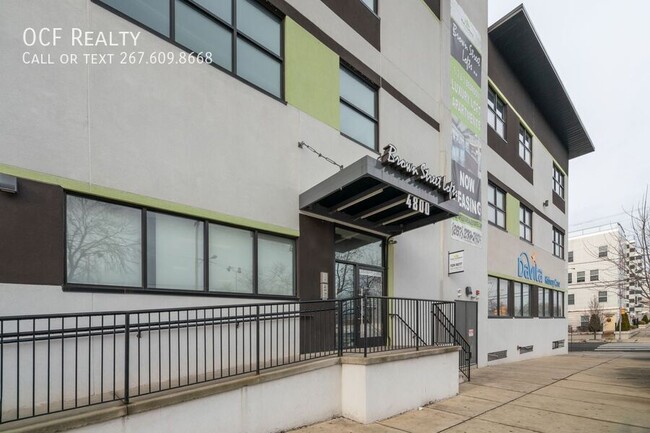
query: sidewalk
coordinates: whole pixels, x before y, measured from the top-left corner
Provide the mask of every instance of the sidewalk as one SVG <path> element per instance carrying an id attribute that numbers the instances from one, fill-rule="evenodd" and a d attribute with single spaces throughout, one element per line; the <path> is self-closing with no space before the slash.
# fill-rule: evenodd
<path id="1" fill-rule="evenodd" d="M 515 433 L 536 432 L 562 433 L 629 432 L 649 432 L 650 425 L 650 353 L 575 353 L 477 369 L 472 371 L 472 382 L 460 385 L 460 395 L 453 398 L 370 425 L 362 425 L 341 418 L 295 430 L 294 433 L 395 433 L 402 432 L 425 433 L 446 431 L 450 433 L 471 432 L 489 433 L 511 432 Z"/>

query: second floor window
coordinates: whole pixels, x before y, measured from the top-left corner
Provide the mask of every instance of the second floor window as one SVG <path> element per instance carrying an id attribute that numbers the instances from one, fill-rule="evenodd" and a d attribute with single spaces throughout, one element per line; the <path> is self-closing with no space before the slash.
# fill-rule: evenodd
<path id="1" fill-rule="evenodd" d="M 505 139 L 505 103 L 503 102 L 492 88 L 488 88 L 488 110 L 487 117 L 488 123 L 501 137 Z"/>
<path id="2" fill-rule="evenodd" d="M 494 185 L 490 183 L 488 186 L 488 221 L 497 226 L 505 229 L 505 192 Z"/>
<path id="3" fill-rule="evenodd" d="M 608 246 L 606 245 L 604 246 L 599 246 L 598 249 L 598 257 L 600 258 L 604 258 L 608 256 Z"/>
<path id="4" fill-rule="evenodd" d="M 574 261 L 573 252 L 574 251 L 568 251 L 568 262 L 572 262 Z"/>
<path id="5" fill-rule="evenodd" d="M 520 124 L 519 135 L 519 157 L 525 161 L 529 166 L 532 166 L 532 137 L 530 133 Z"/>
<path id="6" fill-rule="evenodd" d="M 585 271 L 578 271 L 576 280 L 578 283 L 585 282 Z"/>
<path id="7" fill-rule="evenodd" d="M 598 302 L 602 302 L 606 303 L 607 301 L 608 296 L 608 292 L 606 291 L 599 291 L 598 294 Z"/>
<path id="8" fill-rule="evenodd" d="M 523 205 L 520 205 L 519 213 L 520 227 L 520 237 L 532 243 L 532 211 Z"/>
<path id="9" fill-rule="evenodd" d="M 572 273 L 568 273 L 568 283 L 571 284 L 573 282 L 572 279 L 573 274 Z"/>
<path id="10" fill-rule="evenodd" d="M 342 134 L 366 147 L 375 150 L 377 149 L 377 131 L 378 127 L 377 108 L 377 90 L 367 83 L 361 78 L 345 67 L 341 65 L 340 70 L 340 129 Z"/>
<path id="11" fill-rule="evenodd" d="M 199 55 L 208 62 L 216 65 L 250 83 L 254 86 L 278 98 L 282 98 L 282 18 L 263 6 L 256 0 L 175 0 L 171 2 L 158 0 L 99 0 L 105 4 L 170 40 Z"/>
<path id="12" fill-rule="evenodd" d="M 564 233 L 558 230 L 557 228 L 553 227 L 553 254 L 557 257 L 563 259 L 564 257 Z"/>
<path id="13" fill-rule="evenodd" d="M 560 197 L 564 199 L 564 191 L 565 187 L 564 180 L 564 175 L 560 169 L 555 165 L 553 165 L 553 191 Z"/>
<path id="14" fill-rule="evenodd" d="M 575 303 L 575 295 L 573 294 L 569 294 L 568 297 L 568 305 L 574 305 Z"/>

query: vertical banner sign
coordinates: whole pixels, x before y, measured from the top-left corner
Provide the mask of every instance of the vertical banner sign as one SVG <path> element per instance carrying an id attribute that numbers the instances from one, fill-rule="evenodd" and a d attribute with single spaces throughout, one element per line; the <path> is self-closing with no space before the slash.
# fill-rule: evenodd
<path id="1" fill-rule="evenodd" d="M 482 128 L 482 112 L 483 106 L 481 86 L 481 73 L 482 59 L 480 51 L 481 43 L 481 35 L 455 0 L 451 0 L 451 48 L 450 71 L 452 130 L 452 181 L 456 184 L 460 215 L 451 221 L 452 238 L 478 246 L 482 245 L 481 200 L 481 146 L 480 139 Z"/>

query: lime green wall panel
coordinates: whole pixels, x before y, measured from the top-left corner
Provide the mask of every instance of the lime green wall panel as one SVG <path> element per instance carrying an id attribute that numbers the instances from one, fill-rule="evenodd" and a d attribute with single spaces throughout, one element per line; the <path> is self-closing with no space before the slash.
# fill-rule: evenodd
<path id="1" fill-rule="evenodd" d="M 519 235 L 519 212 L 520 202 L 513 196 L 507 193 L 506 200 L 506 228 L 509 233 L 518 237 Z"/>
<path id="2" fill-rule="evenodd" d="M 332 51 L 294 21 L 287 17 L 285 21 L 285 96 L 287 103 L 336 129 L 340 128 L 339 87 L 339 57 Z"/>
<path id="3" fill-rule="evenodd" d="M 138 194 L 131 193 L 115 189 L 30 170 L 8 165 L 0 164 L 0 173 L 6 174 L 26 179 L 60 186 L 67 191 L 82 193 L 126 203 L 179 213 L 194 217 L 203 218 L 211 220 L 295 237 L 299 236 L 298 230 L 257 221 L 172 202 Z"/>

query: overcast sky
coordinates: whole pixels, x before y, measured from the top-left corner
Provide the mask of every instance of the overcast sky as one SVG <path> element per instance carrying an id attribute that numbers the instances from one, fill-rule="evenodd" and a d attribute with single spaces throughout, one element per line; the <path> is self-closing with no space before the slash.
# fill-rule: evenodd
<path id="1" fill-rule="evenodd" d="M 650 182 L 650 70 L 650 0 L 619 0 L 615 2 L 602 0 L 488 0 L 490 25 L 523 2 L 524 6 L 584 125 L 596 148 L 595 152 L 570 161 L 569 174 L 569 221 L 570 231 L 618 221 L 627 226 L 628 217 L 623 213 L 638 202 Z"/>

